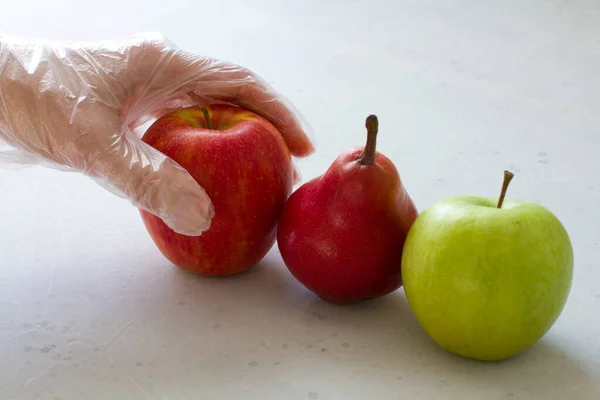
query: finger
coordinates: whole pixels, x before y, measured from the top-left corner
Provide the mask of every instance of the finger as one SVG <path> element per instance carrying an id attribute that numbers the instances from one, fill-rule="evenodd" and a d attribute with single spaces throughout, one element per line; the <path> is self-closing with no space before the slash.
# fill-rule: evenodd
<path id="1" fill-rule="evenodd" d="M 221 94 L 222 89 L 213 94 L 214 98 L 228 101 L 264 117 L 274 125 L 282 135 L 293 155 L 300 157 L 306 157 L 314 151 L 313 145 L 306 132 L 300 119 L 299 113 L 291 103 L 273 88 L 252 72 L 242 67 L 221 64 L 213 66 L 217 71 L 210 75 L 213 84 L 221 85 L 229 90 Z"/>
<path id="2" fill-rule="evenodd" d="M 131 135 L 126 135 L 115 141 L 111 149 L 89 165 L 86 172 L 103 186 L 119 196 L 129 199 L 137 207 L 143 209 L 162 219 L 166 225 L 178 233 L 190 236 L 199 236 L 210 227 L 211 220 L 214 215 L 214 209 L 211 201 L 204 189 L 194 180 L 188 172 L 171 159 Z"/>
<path id="3" fill-rule="evenodd" d="M 292 154 L 298 157 L 305 157 L 314 152 L 314 146 L 308 134 L 300 114 L 289 101 L 254 73 L 246 68 L 216 60 L 203 58 L 179 51 L 171 58 L 169 71 L 164 76 L 184 78 L 184 86 L 189 87 L 191 92 L 195 92 L 201 98 L 232 103 L 260 115 L 271 122 L 278 130 L 286 142 Z"/>

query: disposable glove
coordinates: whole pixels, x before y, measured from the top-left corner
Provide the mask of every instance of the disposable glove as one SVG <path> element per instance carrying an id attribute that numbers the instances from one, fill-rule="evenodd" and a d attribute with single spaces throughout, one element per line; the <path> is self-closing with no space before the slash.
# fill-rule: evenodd
<path id="1" fill-rule="evenodd" d="M 0 37 L 0 166 L 42 165 L 84 173 L 115 194 L 156 215 L 178 233 L 195 236 L 209 228 L 214 209 L 208 195 L 182 167 L 141 141 L 140 136 L 152 121 L 169 110 L 200 103 L 217 102 L 237 105 L 263 116 L 279 129 L 293 156 L 303 157 L 312 153 L 313 147 L 297 112 L 284 98 L 251 71 L 240 66 L 182 51 L 159 34 L 141 34 L 119 41 L 78 44 Z"/>

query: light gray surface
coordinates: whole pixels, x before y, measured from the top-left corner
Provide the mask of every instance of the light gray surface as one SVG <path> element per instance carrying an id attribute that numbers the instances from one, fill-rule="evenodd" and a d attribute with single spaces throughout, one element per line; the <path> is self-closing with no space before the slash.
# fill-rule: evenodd
<path id="1" fill-rule="evenodd" d="M 300 164 L 305 180 L 323 172 L 339 152 L 364 142 L 364 117 L 373 112 L 380 116 L 380 150 L 393 159 L 420 210 L 439 198 L 455 194 L 497 195 L 504 167 L 516 172 L 508 197 L 540 201 L 561 219 L 572 236 L 576 260 L 573 287 L 563 314 L 544 339 L 524 354 L 507 362 L 486 364 L 463 360 L 441 351 L 427 338 L 408 308 L 402 289 L 383 299 L 348 307 L 333 307 L 318 300 L 292 279 L 275 250 L 250 273 L 227 279 L 201 279 L 177 271 L 160 254 L 145 231 L 136 210 L 81 176 L 38 168 L 15 172 L 0 171 L 0 399 L 9 399 L 413 399 L 600 399 L 600 271 L 596 262 L 600 244 L 600 160 L 597 156 L 600 145 L 600 10 L 597 2 L 474 2 L 390 1 L 308 1 L 286 6 L 274 1 L 91 1 L 3 3 L 0 24 L 5 33 L 76 40 L 112 38 L 140 31 L 159 30 L 186 49 L 237 62 L 254 69 L 296 103 L 313 128 L 319 152 Z"/>

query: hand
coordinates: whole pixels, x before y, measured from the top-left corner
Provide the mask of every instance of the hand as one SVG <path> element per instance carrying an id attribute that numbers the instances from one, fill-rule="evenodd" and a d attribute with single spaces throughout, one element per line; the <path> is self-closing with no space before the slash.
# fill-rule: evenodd
<path id="1" fill-rule="evenodd" d="M 187 172 L 176 163 L 141 141 L 139 135 L 148 124 L 169 110 L 204 102 L 223 102 L 237 105 L 263 116 L 278 128 L 294 156 L 304 157 L 313 152 L 313 146 L 292 106 L 272 88 L 252 72 L 239 66 L 182 51 L 158 34 L 136 35 L 126 41 L 85 44 L 32 42 L 9 38 L 0 38 L 0 137 L 15 149 L 0 152 L 0 163 L 44 164 L 59 168 L 81 172 L 93 178 L 105 188 L 163 219 L 176 232 L 188 235 L 199 235 L 209 227 L 214 211 L 212 204 L 206 193 Z"/>

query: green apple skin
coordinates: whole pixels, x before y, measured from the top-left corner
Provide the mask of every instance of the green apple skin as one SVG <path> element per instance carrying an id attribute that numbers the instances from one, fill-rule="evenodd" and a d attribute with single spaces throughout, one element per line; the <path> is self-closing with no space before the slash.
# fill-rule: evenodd
<path id="1" fill-rule="evenodd" d="M 496 208 L 497 199 L 472 196 L 453 196 L 434 203 L 417 218 L 408 234 L 403 251 L 402 276 L 405 293 L 410 306 L 425 331 L 442 348 L 456 355 L 483 361 L 496 361 L 511 357 L 525 350 L 542 338 L 556 321 L 566 302 L 571 286 L 573 271 L 573 249 L 567 232 L 556 216 L 539 204 L 523 201 L 505 201 L 501 209 Z"/>

